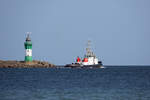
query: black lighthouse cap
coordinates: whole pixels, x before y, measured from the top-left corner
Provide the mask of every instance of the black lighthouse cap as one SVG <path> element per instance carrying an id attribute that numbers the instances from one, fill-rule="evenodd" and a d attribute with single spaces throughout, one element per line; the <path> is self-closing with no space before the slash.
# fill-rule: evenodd
<path id="1" fill-rule="evenodd" d="M 30 36 L 29 38 L 29 34 L 27 34 L 26 42 L 27 41 L 31 41 Z"/>

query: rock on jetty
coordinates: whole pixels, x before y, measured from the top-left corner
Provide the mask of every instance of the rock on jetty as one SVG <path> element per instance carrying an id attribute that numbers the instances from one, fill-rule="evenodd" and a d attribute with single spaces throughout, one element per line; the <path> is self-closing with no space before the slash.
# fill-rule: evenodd
<path id="1" fill-rule="evenodd" d="M 56 66 L 52 64 L 44 61 L 40 61 L 34 60 L 32 62 L 18 61 L 6 61 L 0 60 L 0 68 L 49 68 L 54 67 Z"/>

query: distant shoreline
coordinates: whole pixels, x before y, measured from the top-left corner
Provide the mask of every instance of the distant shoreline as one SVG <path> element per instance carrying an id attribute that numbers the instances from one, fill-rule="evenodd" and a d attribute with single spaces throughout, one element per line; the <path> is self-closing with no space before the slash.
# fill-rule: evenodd
<path id="1" fill-rule="evenodd" d="M 65 65 L 55 65 L 48 62 L 43 61 L 33 60 L 32 62 L 18 61 L 14 60 L 10 60 L 4 61 L 5 60 L 0 60 L 0 68 L 64 68 Z M 103 65 L 107 68 L 108 67 L 138 67 L 139 66 L 150 67 L 150 65 Z"/>
<path id="2" fill-rule="evenodd" d="M 18 61 L 11 61 L 13 60 L 8 61 L 10 60 L 6 61 L 0 60 L 0 68 L 50 68 L 55 67 L 55 65 L 48 62 L 42 61 L 33 60 L 32 62 Z"/>
<path id="3" fill-rule="evenodd" d="M 147 67 L 145 66 L 150 67 L 150 65 L 105 65 L 103 66 L 110 67 L 133 67 L 144 66 Z"/>

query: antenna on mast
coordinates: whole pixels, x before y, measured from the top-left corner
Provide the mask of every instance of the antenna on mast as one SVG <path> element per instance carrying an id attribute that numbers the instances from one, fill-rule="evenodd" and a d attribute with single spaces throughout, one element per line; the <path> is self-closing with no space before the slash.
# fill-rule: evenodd
<path id="1" fill-rule="evenodd" d="M 92 41 L 88 40 L 86 51 L 86 54 L 88 57 L 91 56 L 92 52 L 91 54 L 91 42 Z"/>
<path id="2" fill-rule="evenodd" d="M 88 40 L 86 51 L 86 56 L 89 57 L 95 57 L 95 54 L 92 52 L 91 47 L 91 40 Z"/>

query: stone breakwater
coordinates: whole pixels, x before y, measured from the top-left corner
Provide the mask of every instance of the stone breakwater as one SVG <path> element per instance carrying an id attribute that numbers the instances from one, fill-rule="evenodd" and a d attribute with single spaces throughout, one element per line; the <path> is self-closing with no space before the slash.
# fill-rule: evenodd
<path id="1" fill-rule="evenodd" d="M 56 66 L 48 62 L 43 61 L 39 61 L 35 60 L 31 62 L 17 61 L 6 61 L 0 60 L 0 68 L 49 68 L 54 67 Z"/>

